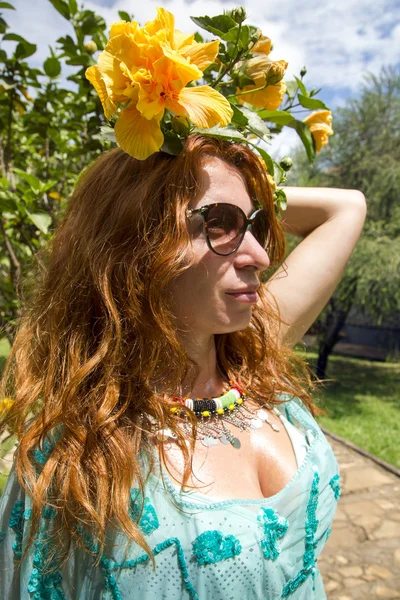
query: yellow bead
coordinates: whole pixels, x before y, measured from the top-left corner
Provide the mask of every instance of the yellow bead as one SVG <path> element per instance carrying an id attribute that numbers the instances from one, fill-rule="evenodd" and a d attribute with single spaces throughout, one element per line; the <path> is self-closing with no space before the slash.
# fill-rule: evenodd
<path id="1" fill-rule="evenodd" d="M 222 408 L 218 408 L 217 411 L 218 414 L 224 414 L 224 409 Z"/>
<path id="2" fill-rule="evenodd" d="M 243 403 L 243 399 L 241 398 L 240 397 L 237 401 L 237 404 L 242 404 Z"/>
<path id="3" fill-rule="evenodd" d="M 229 409 L 232 410 L 235 408 L 235 404 L 231 404 L 230 406 L 229 404 Z"/>
<path id="4" fill-rule="evenodd" d="M 177 407 L 172 407 L 171 409 L 171 413 L 177 413 L 179 410 L 179 408 Z"/>
<path id="5" fill-rule="evenodd" d="M 203 410 L 202 415 L 206 417 L 210 416 L 210 412 L 208 411 L 204 411 Z"/>

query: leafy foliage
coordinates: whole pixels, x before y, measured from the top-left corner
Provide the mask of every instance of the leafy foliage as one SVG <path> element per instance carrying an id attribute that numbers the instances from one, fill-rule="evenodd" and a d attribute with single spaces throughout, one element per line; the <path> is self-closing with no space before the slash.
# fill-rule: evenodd
<path id="1" fill-rule="evenodd" d="M 0 232 L 0 327 L 11 344 L 20 303 L 21 283 L 29 272 L 32 257 L 49 238 L 63 211 L 63 207 L 81 170 L 105 148 L 110 147 L 110 142 L 100 141 L 96 135 L 104 122 L 100 103 L 90 84 L 84 76 L 85 67 L 95 62 L 85 45 L 85 37 L 89 34 L 99 50 L 103 49 L 106 41 L 104 20 L 88 10 L 79 11 L 75 1 L 53 0 L 52 5 L 73 24 L 74 36 L 59 37 L 57 50 L 50 48 L 50 56 L 44 61 L 43 69 L 32 68 L 26 60 L 35 53 L 37 47 L 15 33 L 8 31 L 8 24 L 4 21 L 2 41 L 18 42 L 13 53 L 0 50 L 0 209 L 1 213 Z M 75 83 L 74 89 L 67 89 L 59 82 L 63 64 L 71 62 L 79 68 L 68 78 Z M 0 9 L 9 8 L 8 3 L 1 3 Z M 1 47 L 8 48 L 5 42 Z"/>
<path id="2" fill-rule="evenodd" d="M 319 187 L 334 187 L 361 190 L 366 197 L 368 208 L 363 231 L 342 278 L 333 296 L 315 324 L 315 329 L 319 331 L 320 353 L 329 341 L 329 324 L 337 313 L 347 314 L 352 307 L 368 317 L 379 326 L 400 315 L 400 81 L 400 71 L 392 67 L 384 67 L 378 76 L 367 75 L 359 97 L 348 101 L 345 106 L 337 110 L 335 122 L 335 135 L 325 153 L 317 158 L 310 167 L 300 148 L 295 154 L 294 167 L 289 175 L 288 183 L 292 185 Z"/>

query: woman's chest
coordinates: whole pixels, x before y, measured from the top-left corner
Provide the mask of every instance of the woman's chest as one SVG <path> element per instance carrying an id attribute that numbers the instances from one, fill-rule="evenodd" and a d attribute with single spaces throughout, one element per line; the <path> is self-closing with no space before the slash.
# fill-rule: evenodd
<path id="1" fill-rule="evenodd" d="M 261 429 L 251 429 L 247 431 L 233 431 L 240 443 L 240 449 L 234 448 L 231 444 L 225 445 L 220 443 L 215 446 L 208 447 L 202 444 L 201 440 L 197 441 L 193 456 L 192 471 L 187 486 L 196 486 L 199 492 L 220 500 L 240 498 L 259 499 L 271 497 L 281 491 L 294 476 L 298 467 L 292 442 L 285 427 L 275 413 L 271 412 L 269 416 L 274 428 L 266 422 Z M 176 445 L 171 444 L 166 447 L 166 455 L 170 472 L 179 484 L 182 480 L 184 467 L 182 454 Z"/>

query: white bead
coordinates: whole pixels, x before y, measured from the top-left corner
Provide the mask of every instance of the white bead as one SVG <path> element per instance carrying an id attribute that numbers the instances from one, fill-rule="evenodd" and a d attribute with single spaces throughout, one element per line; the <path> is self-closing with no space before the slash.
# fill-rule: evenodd
<path id="1" fill-rule="evenodd" d="M 219 408 L 223 408 L 221 399 L 219 398 L 214 398 L 214 401 L 216 402 L 216 406 L 217 410 Z"/>
<path id="2" fill-rule="evenodd" d="M 253 429 L 258 429 L 262 427 L 263 425 L 263 423 L 260 419 L 256 418 L 255 418 L 250 421 L 250 427 Z"/>
<path id="3" fill-rule="evenodd" d="M 263 409 L 259 409 L 257 412 L 257 414 L 258 418 L 262 420 L 267 422 L 269 420 L 269 416 L 267 412 Z"/>

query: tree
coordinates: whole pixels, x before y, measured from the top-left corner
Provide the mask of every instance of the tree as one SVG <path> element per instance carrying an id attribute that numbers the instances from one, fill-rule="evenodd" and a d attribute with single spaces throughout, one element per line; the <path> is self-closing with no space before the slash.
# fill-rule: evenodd
<path id="1" fill-rule="evenodd" d="M 334 125 L 335 134 L 329 146 L 317 158 L 311 166 L 307 162 L 302 149 L 296 150 L 293 171 L 289 174 L 288 183 L 295 185 L 360 189 L 366 197 L 368 208 L 364 229 L 342 279 L 318 321 L 318 348 L 319 354 L 316 373 L 319 377 L 325 377 L 328 358 L 334 346 L 340 339 L 339 335 L 352 305 L 380 325 L 385 317 L 400 311 L 400 74 L 398 69 L 384 66 L 378 77 L 369 73 L 357 99 L 350 99 L 344 107 L 337 110 Z"/>
<path id="2" fill-rule="evenodd" d="M 44 61 L 43 69 L 29 67 L 27 60 L 37 51 L 35 46 L 16 33 L 8 32 L 7 22 L 0 17 L 0 30 L 4 49 L 8 42 L 18 42 L 12 54 L 0 49 L 0 241 L 0 329 L 11 345 L 20 306 L 21 286 L 29 284 L 28 274 L 34 256 L 49 238 L 63 212 L 65 202 L 81 170 L 101 152 L 108 143 L 99 140 L 98 130 L 103 121 L 101 106 L 97 95 L 84 75 L 86 67 L 95 62 L 91 56 L 96 49 L 103 49 L 107 39 L 104 33 L 106 26 L 104 19 L 89 10 L 78 10 L 76 1 L 54 0 L 53 4 L 65 18 L 73 24 L 75 36 L 59 37 L 57 52 L 50 48 L 50 56 Z M 59 83 L 63 60 L 78 69 L 67 78 L 75 83 L 74 89 L 64 89 Z M 13 9 L 12 4 L 1 2 L 0 9 Z M 29 87 L 37 91 L 33 98 L 28 91 Z"/>

